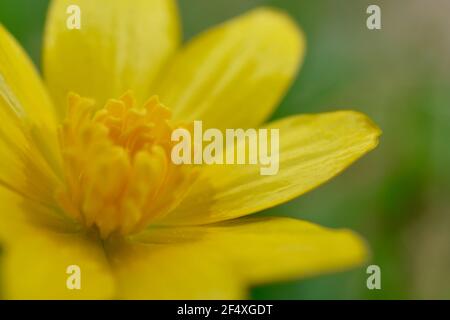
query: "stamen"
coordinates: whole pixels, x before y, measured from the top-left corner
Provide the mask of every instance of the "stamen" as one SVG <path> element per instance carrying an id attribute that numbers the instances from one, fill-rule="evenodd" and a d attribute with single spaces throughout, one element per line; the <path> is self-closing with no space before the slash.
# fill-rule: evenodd
<path id="1" fill-rule="evenodd" d="M 94 102 L 74 94 L 69 94 L 68 105 L 68 115 L 60 131 L 60 141 L 64 163 L 65 187 L 58 191 L 57 196 L 58 202 L 65 212 L 89 228 L 97 229 L 102 239 L 114 235 L 125 235 L 142 230 L 153 220 L 166 214 L 181 201 L 196 177 L 196 173 L 191 167 L 174 165 L 169 159 L 172 146 L 171 133 L 175 128 L 169 123 L 171 111 L 161 104 L 156 96 L 149 99 L 142 108 L 137 108 L 132 93 L 127 93 L 119 99 L 110 99 L 102 109 L 96 111 Z"/>

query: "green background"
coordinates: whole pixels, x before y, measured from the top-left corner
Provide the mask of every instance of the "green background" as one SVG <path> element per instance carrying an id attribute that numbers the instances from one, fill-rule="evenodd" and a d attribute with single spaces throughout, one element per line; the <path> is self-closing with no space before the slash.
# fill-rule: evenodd
<path id="1" fill-rule="evenodd" d="M 353 228 L 366 238 L 372 249 L 371 263 L 381 266 L 382 290 L 368 290 L 366 286 L 366 265 L 348 272 L 323 276 L 310 279 L 258 287 L 252 291 L 252 297 L 263 299 L 345 299 L 349 298 L 370 299 L 450 298 L 450 58 L 450 21 L 447 16 L 450 11 L 450 1 L 444 0 L 425 1 L 419 0 L 375 1 L 352 0 L 179 0 L 186 41 L 207 28 L 257 6 L 268 5 L 284 9 L 301 25 L 307 36 L 308 47 L 305 63 L 294 85 L 273 118 L 304 112 L 308 113 L 342 109 L 355 109 L 368 114 L 384 131 L 379 147 L 337 178 L 311 193 L 262 214 L 294 216 L 331 227 Z M 0 20 L 15 36 L 39 66 L 43 26 L 48 0 L 0 0 Z M 366 8 L 371 4 L 378 4 L 382 11 L 382 30 L 371 31 L 366 28 Z"/>

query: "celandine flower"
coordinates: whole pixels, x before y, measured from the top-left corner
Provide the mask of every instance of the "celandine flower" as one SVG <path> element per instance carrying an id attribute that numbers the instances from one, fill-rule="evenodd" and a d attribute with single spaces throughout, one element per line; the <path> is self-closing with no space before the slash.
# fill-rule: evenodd
<path id="1" fill-rule="evenodd" d="M 4 29 L 0 28 L 0 187 L 1 295 L 8 298 L 244 298 L 250 285 L 335 271 L 358 265 L 365 260 L 367 251 L 363 241 L 351 231 L 331 230 L 291 218 L 239 218 L 299 196 L 333 177 L 376 145 L 380 131 L 365 115 L 351 111 L 293 116 L 267 124 L 267 128 L 280 128 L 280 162 L 278 175 L 262 176 L 255 165 L 176 166 L 170 161 L 171 133 L 177 126 L 189 126 L 193 120 L 202 120 L 207 127 L 226 128 L 259 127 L 270 114 L 292 82 L 304 54 L 304 38 L 297 26 L 284 14 L 268 8 L 258 9 L 205 32 L 180 49 L 179 24 L 175 4 L 168 0 L 56 0 L 51 3 L 44 42 L 44 84 L 21 48 Z M 73 4 L 81 6 L 81 30 L 68 30 L 66 8 Z M 68 290 L 66 268 L 77 264 L 81 270 L 81 290 Z"/>

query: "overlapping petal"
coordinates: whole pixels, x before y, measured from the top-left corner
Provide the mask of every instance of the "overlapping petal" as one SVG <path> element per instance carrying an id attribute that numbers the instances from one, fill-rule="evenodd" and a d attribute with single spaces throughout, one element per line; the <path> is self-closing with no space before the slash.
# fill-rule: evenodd
<path id="1" fill-rule="evenodd" d="M 43 84 L 32 63 L 15 39 L 0 25 L 0 185 L 35 199 L 40 197 L 42 201 L 49 201 L 57 179 L 57 172 L 59 167 L 56 132 L 57 123 L 53 107 Z M 34 182 L 29 175 L 34 175 Z"/>
<path id="2" fill-rule="evenodd" d="M 222 261 L 221 265 L 228 265 L 235 277 L 247 284 L 258 284 L 294 278 L 300 278 L 353 267 L 361 263 L 367 258 L 368 254 L 364 241 L 356 234 L 347 230 L 334 230 L 321 227 L 308 222 L 287 218 L 243 218 L 235 220 L 204 226 L 157 228 L 149 230 L 135 239 L 160 248 L 178 246 L 196 252 L 195 258 L 179 264 L 173 259 L 171 263 L 175 268 L 182 269 L 187 265 L 197 264 L 200 271 L 202 266 L 209 260 Z M 197 279 L 200 287 L 214 286 L 207 277 Z M 153 265 L 152 261 L 148 261 L 148 265 Z"/>
<path id="3" fill-rule="evenodd" d="M 65 101 L 68 91 L 73 91 L 83 96 L 94 98 L 101 104 L 110 98 L 119 96 L 128 90 L 133 90 L 140 102 L 149 97 L 152 91 L 151 86 L 162 66 L 175 51 L 180 41 L 179 21 L 176 6 L 173 0 L 54 0 L 51 4 L 48 17 L 44 45 L 44 70 L 45 78 L 61 114 L 63 114 L 66 106 Z M 77 4 L 81 14 L 81 29 L 69 29 L 66 25 L 69 15 L 66 8 Z"/>
<path id="4" fill-rule="evenodd" d="M 279 172 L 274 175 L 261 175 L 260 166 L 252 165 L 208 165 L 203 168 L 204 172 L 191 192 L 175 211 L 168 215 L 162 223 L 171 224 L 202 224 L 231 219 L 259 211 L 287 201 L 315 188 L 341 172 L 356 160 L 377 146 L 380 131 L 365 115 L 351 111 L 340 111 L 338 112 L 309 115 L 292 116 L 269 124 L 267 129 L 280 129 L 279 143 Z"/>
<path id="5" fill-rule="evenodd" d="M 108 264 L 101 242 L 90 238 L 85 234 L 76 232 L 69 225 L 59 221 L 48 212 L 48 208 L 41 207 L 5 190 L 0 188 L 0 235 L 1 257 L 1 294 L 3 298 L 12 299 L 102 299 L 115 298 L 115 281 Z M 81 290 L 69 290 L 66 285 L 68 277 L 67 268 L 72 265 L 78 265 L 81 270 Z"/>
<path id="6" fill-rule="evenodd" d="M 286 92 L 297 71 L 303 57 L 305 48 L 303 35 L 294 22 L 285 14 L 272 9 L 262 8 L 251 12 L 210 30 L 198 36 L 179 52 L 163 75 L 155 90 L 165 104 L 174 110 L 174 116 L 181 121 L 201 120 L 209 127 L 225 128 L 258 126 L 269 116 Z"/>
<path id="7" fill-rule="evenodd" d="M 45 88 L 33 64 L 21 47 L 11 35 L 0 24 L 0 111 L 4 113 L 1 119 L 6 122 L 5 116 L 9 114 L 10 118 L 16 117 L 25 118 L 39 125 L 54 128 L 56 125 L 56 119 L 54 110 Z"/>
<path id="8" fill-rule="evenodd" d="M 241 279 L 234 274 L 228 262 L 211 255 L 200 247 L 179 243 L 139 243 L 134 241 L 110 245 L 108 249 L 117 281 L 119 297 L 125 299 L 243 299 L 246 295 L 244 284 Z"/>

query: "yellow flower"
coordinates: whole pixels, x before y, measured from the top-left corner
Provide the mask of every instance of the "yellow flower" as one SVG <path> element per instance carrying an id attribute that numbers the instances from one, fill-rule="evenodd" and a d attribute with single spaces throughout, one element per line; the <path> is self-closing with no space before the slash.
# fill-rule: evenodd
<path id="1" fill-rule="evenodd" d="M 367 251 L 363 241 L 350 230 L 331 230 L 291 218 L 240 218 L 297 197 L 330 179 L 377 145 L 379 130 L 365 115 L 351 111 L 293 116 L 270 123 L 266 127 L 280 129 L 280 169 L 276 176 L 260 176 L 259 169 L 252 165 L 191 167 L 173 165 L 169 159 L 170 135 L 175 126 L 201 120 L 209 127 L 227 128 L 258 127 L 267 119 L 292 82 L 304 54 L 304 35 L 286 14 L 267 8 L 257 9 L 205 32 L 180 48 L 180 31 L 175 2 L 168 0 L 56 0 L 51 3 L 44 41 L 44 83 L 18 44 L 4 28 L 0 26 L 0 223 L 2 296 L 8 298 L 244 298 L 250 285 L 331 272 L 358 265 L 366 259 Z M 66 29 L 67 7 L 73 4 L 80 5 L 82 22 L 80 31 Z M 66 268 L 77 264 L 81 269 L 81 290 L 68 290 Z"/>

